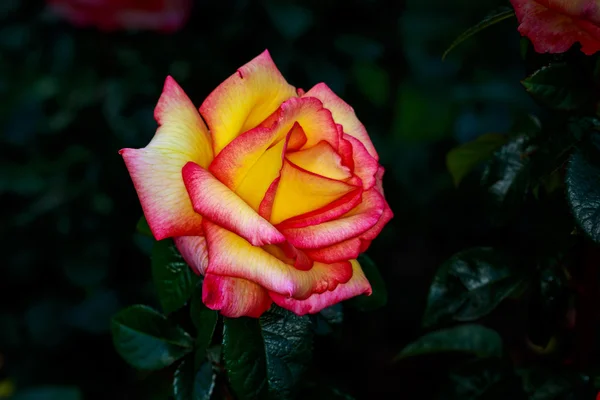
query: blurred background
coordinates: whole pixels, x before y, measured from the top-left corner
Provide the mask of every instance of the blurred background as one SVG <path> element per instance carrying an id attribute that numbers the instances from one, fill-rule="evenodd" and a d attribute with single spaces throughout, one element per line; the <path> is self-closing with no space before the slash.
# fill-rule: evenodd
<path id="1" fill-rule="evenodd" d="M 168 399 L 170 376 L 151 377 L 133 370 L 114 352 L 108 328 L 111 315 L 131 303 L 158 305 L 150 277 L 149 239 L 135 232 L 142 211 L 118 149 L 125 147 L 144 147 L 155 133 L 153 110 L 167 74 L 174 76 L 197 106 L 225 77 L 267 48 L 289 83 L 307 90 L 323 80 L 354 108 L 370 134 L 387 171 L 383 184 L 395 217 L 367 252 L 380 268 L 389 292 L 388 306 L 368 314 L 347 308 L 344 322 L 334 336 L 317 338 L 315 367 L 356 399 L 432 397 L 438 377 L 425 366 L 392 364 L 393 357 L 421 332 L 420 323 L 430 282 L 436 268 L 452 254 L 468 246 L 489 244 L 490 228 L 483 221 L 479 198 L 468 178 L 457 190 L 445 166 L 447 150 L 486 133 L 503 133 L 536 108 L 518 81 L 525 77 L 516 19 L 507 20 L 463 43 L 442 62 L 441 55 L 454 38 L 498 6 L 509 5 L 503 0 L 419 0 L 391 1 L 359 0 L 253 1 L 247 0 L 195 1 L 180 23 L 154 29 L 127 29 L 128 19 L 119 20 L 122 26 L 95 26 L 40 1 L 3 0 L 0 4 L 0 223 L 3 260 L 0 270 L 0 398 L 65 400 L 88 399 Z"/>

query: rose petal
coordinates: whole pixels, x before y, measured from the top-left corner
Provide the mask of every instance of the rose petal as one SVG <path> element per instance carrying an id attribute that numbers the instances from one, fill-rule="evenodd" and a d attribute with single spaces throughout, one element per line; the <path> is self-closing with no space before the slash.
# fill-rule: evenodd
<path id="1" fill-rule="evenodd" d="M 209 95 L 200 107 L 200 112 L 208 124 L 213 140 L 215 154 L 219 153 L 223 148 L 240 134 L 257 126 L 279 108 L 282 103 L 292 97 L 297 97 L 295 88 L 287 83 L 275 65 L 268 51 L 264 52 L 243 66 L 220 85 Z"/>
<path id="2" fill-rule="evenodd" d="M 277 224 L 287 219 L 319 209 L 329 204 L 350 192 L 358 188 L 350 184 L 316 175 L 302 169 L 285 159 L 281 174 L 281 178 L 274 198 L 271 216 L 271 220 L 273 224 Z"/>
<path id="3" fill-rule="evenodd" d="M 304 250 L 307 256 L 315 261 L 326 263 L 330 263 L 357 258 L 362 251 L 361 248 L 363 242 L 357 237 L 349 239 L 330 246 L 316 249 L 308 249 Z"/>
<path id="4" fill-rule="evenodd" d="M 157 241 L 168 237 L 198 235 L 202 234 L 201 225 L 201 217 L 195 213 L 181 177 L 181 169 L 190 160 L 202 166 L 208 166 L 213 157 L 211 140 L 206 127 L 192 103 L 180 87 L 171 77 L 167 77 L 162 94 L 155 109 L 155 117 L 160 126 L 151 142 L 144 149 L 123 149 L 119 152 L 123 157 L 132 179 L 150 228 Z"/>
<path id="5" fill-rule="evenodd" d="M 257 247 L 267 244 L 278 243 L 285 241 L 285 237 L 272 225 L 258 214 L 236 194 L 220 182 L 207 171 L 191 161 L 184 166 L 182 172 L 183 178 L 194 208 L 196 212 L 245 238 Z"/>
<path id="6" fill-rule="evenodd" d="M 335 244 L 360 235 L 376 225 L 383 213 L 386 203 L 384 198 L 374 189 L 363 193 L 362 202 L 356 207 L 338 219 L 299 228 L 292 228 L 278 227 L 291 244 L 301 249 L 317 249 Z"/>
<path id="7" fill-rule="evenodd" d="M 181 236 L 173 239 L 176 246 L 185 261 L 197 275 L 204 275 L 208 262 L 208 255 L 205 236 Z"/>
<path id="8" fill-rule="evenodd" d="M 202 292 L 203 303 L 209 308 L 213 310 L 217 310 L 226 317 L 235 318 L 244 316 L 257 318 L 270 308 L 272 301 L 267 291 L 259 285 L 245 279 L 216 275 L 208 273 L 204 278 Z"/>
<path id="9" fill-rule="evenodd" d="M 318 294 L 314 294 L 304 300 L 299 300 L 287 297 L 281 294 L 273 292 L 269 293 L 274 302 L 281 307 L 285 308 L 299 315 L 312 314 L 316 313 L 328 307 L 361 294 L 371 295 L 372 291 L 371 287 L 362 270 L 357 260 L 351 260 L 353 273 L 351 279 L 346 283 L 338 285 L 334 290 Z"/>
<path id="10" fill-rule="evenodd" d="M 358 119 L 355 114 L 354 109 L 339 97 L 324 83 L 319 83 L 312 88 L 302 96 L 302 98 L 311 97 L 319 99 L 323 104 L 323 106 L 331 112 L 335 122 L 342 125 L 345 133 L 361 141 L 370 155 L 377 160 L 379 159 L 375 149 L 363 124 Z"/>
<path id="11" fill-rule="evenodd" d="M 567 51 L 574 43 L 579 42 L 582 46 L 581 50 L 586 54 L 590 55 L 600 50 L 600 8 L 596 2 L 591 0 L 576 0 L 572 1 L 556 0 L 537 1 L 529 0 L 511 0 L 520 24 L 518 29 L 521 34 L 528 37 L 532 42 L 537 53 L 562 53 Z"/>
<path id="12" fill-rule="evenodd" d="M 375 184 L 376 179 L 375 176 L 379 167 L 378 161 L 369 154 L 363 144 L 358 139 L 345 134 L 343 138 L 351 144 L 354 163 L 354 173 L 362 182 L 364 190 L 370 190 Z"/>
<path id="13" fill-rule="evenodd" d="M 252 281 L 272 291 L 303 300 L 314 293 L 321 293 L 328 290 L 333 290 L 338 284 L 347 282 L 351 277 L 352 268 L 349 262 L 343 262 L 331 264 L 314 263 L 313 267 L 307 271 L 302 271 L 282 261 L 261 248 L 253 246 L 243 238 L 205 219 L 202 224 L 206 234 L 209 252 L 209 262 L 207 273 L 242 278 Z"/>
<path id="14" fill-rule="evenodd" d="M 343 180 L 351 177 L 352 175 L 349 168 L 342 165 L 342 161 L 341 157 L 328 142 L 323 141 L 307 149 L 287 154 L 286 158 L 294 164 L 307 171 L 332 179 L 339 180 Z"/>

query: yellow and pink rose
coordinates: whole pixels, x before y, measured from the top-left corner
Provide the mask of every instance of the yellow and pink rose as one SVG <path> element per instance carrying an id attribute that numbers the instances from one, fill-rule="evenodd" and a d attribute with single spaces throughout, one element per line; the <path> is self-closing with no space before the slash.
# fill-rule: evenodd
<path id="1" fill-rule="evenodd" d="M 160 128 L 146 148 L 121 150 L 152 233 L 157 240 L 172 238 L 184 258 L 197 274 L 203 275 L 203 302 L 228 317 L 248 316 L 258 317 L 274 303 L 298 314 L 315 313 L 326 307 L 358 295 L 371 293 L 371 288 L 357 260 L 393 215 L 385 199 L 382 187 L 383 168 L 379 165 L 377 153 L 364 126 L 357 118 L 352 108 L 322 82 L 306 92 L 287 84 L 266 50 L 228 78 L 209 95 L 198 110 L 175 81 L 168 77 L 154 113 Z"/>

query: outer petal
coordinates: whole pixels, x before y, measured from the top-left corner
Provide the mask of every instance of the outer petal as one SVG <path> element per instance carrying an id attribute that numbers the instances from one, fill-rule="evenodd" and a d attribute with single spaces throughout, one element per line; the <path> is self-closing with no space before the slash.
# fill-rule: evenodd
<path id="1" fill-rule="evenodd" d="M 305 170 L 331 179 L 342 180 L 352 177 L 350 169 L 342 164 L 342 158 L 327 141 L 323 141 L 307 149 L 287 154 L 286 158 L 294 164 Z"/>
<path id="2" fill-rule="evenodd" d="M 353 272 L 353 276 L 347 283 L 338 285 L 333 291 L 326 292 L 319 294 L 315 294 L 304 300 L 299 300 L 287 297 L 278 293 L 270 292 L 270 296 L 277 305 L 292 311 L 298 315 L 313 314 L 318 312 L 325 308 L 340 302 L 362 294 L 370 295 L 372 291 L 371 287 L 362 270 L 357 260 L 351 260 Z"/>
<path id="3" fill-rule="evenodd" d="M 343 138 L 351 144 L 354 163 L 354 174 L 360 178 L 363 184 L 364 189 L 367 190 L 371 188 L 375 185 L 375 176 L 379 167 L 378 161 L 369 154 L 361 141 L 349 135 L 344 135 Z"/>
<path id="4" fill-rule="evenodd" d="M 215 178 L 206 170 L 194 163 L 187 163 L 182 170 L 183 179 L 192 201 L 194 209 L 198 213 L 228 229 L 237 233 L 251 242 L 254 246 L 261 246 L 266 244 L 279 243 L 285 241 L 285 237 L 266 220 L 259 215 L 239 197 Z"/>
<path id="5" fill-rule="evenodd" d="M 292 97 L 296 97 L 295 88 L 287 83 L 275 65 L 268 51 L 264 52 L 243 66 L 214 90 L 201 105 L 200 112 L 209 126 L 213 138 L 215 154 L 217 154 L 229 143 L 241 133 L 257 126 L 279 108 L 282 103 Z"/>
<path id="6" fill-rule="evenodd" d="M 274 198 L 271 216 L 271 220 L 275 225 L 287 219 L 313 211 L 321 208 L 340 198 L 350 192 L 357 189 L 357 187 L 347 183 L 330 179 L 308 172 L 285 160 L 281 174 L 281 178 Z"/>
<path id="7" fill-rule="evenodd" d="M 174 238 L 174 242 L 177 248 L 186 262 L 193 270 L 197 275 L 204 275 L 206 267 L 208 266 L 208 254 L 205 237 L 201 236 L 183 236 Z"/>
<path id="8" fill-rule="evenodd" d="M 189 160 L 206 167 L 213 160 L 212 146 L 207 129 L 192 103 L 179 86 L 171 77 L 167 77 L 163 91 L 155 110 L 155 117 L 160 126 L 152 140 L 145 149 L 123 149 L 119 152 L 123 157 L 141 202 L 142 208 L 154 237 L 159 240 L 169 237 L 195 235 L 201 234 L 201 217 L 195 213 L 181 177 L 181 169 Z"/>
<path id="9" fill-rule="evenodd" d="M 280 228 L 281 232 L 285 235 L 289 242 L 300 249 L 317 249 L 333 245 L 340 242 L 360 235 L 376 225 L 383 213 L 386 204 L 384 198 L 374 189 L 363 193 L 363 200 L 356 208 L 347 213 L 341 218 L 315 225 L 298 228 Z"/>
<path id="10" fill-rule="evenodd" d="M 204 304 L 209 308 L 213 310 L 219 310 L 221 314 L 227 317 L 234 318 L 244 316 L 257 318 L 270 308 L 272 301 L 267 291 L 259 285 L 245 279 L 214 275 L 209 273 L 204 277 L 202 295 Z"/>
<path id="11" fill-rule="evenodd" d="M 520 24 L 519 31 L 522 35 L 530 38 L 536 51 L 540 53 L 560 53 L 565 52 L 576 42 L 581 42 L 583 53 L 590 55 L 600 50 L 600 17 L 600 8 L 596 2 L 588 0 L 584 1 L 580 0 L 565 1 L 561 0 L 542 0 L 538 1 L 528 0 L 511 0 Z"/>
<path id="12" fill-rule="evenodd" d="M 309 250 L 310 249 L 304 250 L 307 256 L 316 261 L 327 263 L 339 262 L 339 261 L 357 258 L 362 251 L 361 248 L 363 242 L 359 237 L 355 237 L 330 246 L 321 248 Z"/>
<path id="13" fill-rule="evenodd" d="M 313 268 L 307 271 L 302 271 L 282 261 L 261 248 L 253 246 L 238 235 L 210 222 L 205 219 L 203 223 L 206 235 L 210 257 L 207 273 L 219 275 L 243 278 L 256 283 L 271 291 L 300 299 L 304 299 L 315 293 L 321 293 L 328 290 L 333 290 L 338 284 L 347 282 L 351 278 L 352 270 L 349 262 L 330 264 L 314 263 Z"/>
<path id="14" fill-rule="evenodd" d="M 318 99 L 323 103 L 324 107 L 330 110 L 336 123 L 340 124 L 344 127 L 344 132 L 362 142 L 370 155 L 378 161 L 378 155 L 363 124 L 358 119 L 355 114 L 354 109 L 339 97 L 324 83 L 319 83 L 303 95 L 303 97 L 313 97 Z"/>

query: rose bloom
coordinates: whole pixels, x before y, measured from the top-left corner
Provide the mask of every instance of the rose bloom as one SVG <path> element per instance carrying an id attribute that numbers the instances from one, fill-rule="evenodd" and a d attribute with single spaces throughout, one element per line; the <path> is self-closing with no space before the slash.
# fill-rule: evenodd
<path id="1" fill-rule="evenodd" d="M 537 53 L 559 53 L 566 52 L 574 43 L 579 42 L 582 50 L 586 55 L 590 55 L 600 50 L 600 2 L 596 0 L 511 0 L 519 22 L 519 31 L 523 36 L 527 36 L 532 42 Z"/>
<path id="2" fill-rule="evenodd" d="M 210 308 L 230 317 L 246 316 L 259 317 L 273 302 L 300 315 L 318 312 L 326 307 L 360 294 L 371 294 L 371 287 L 356 259 L 379 233 L 392 216 L 381 186 L 384 169 L 378 164 L 378 155 L 364 127 L 351 108 L 322 82 L 305 93 L 288 84 L 266 51 L 236 71 L 213 91 L 197 110 L 184 92 L 171 77 L 167 78 L 155 111 L 155 118 L 160 126 L 151 142 L 144 149 L 124 149 L 120 151 L 131 176 L 151 231 L 157 240 L 172 237 L 182 256 L 197 274 L 203 275 L 203 301 Z"/>
<path id="3" fill-rule="evenodd" d="M 166 32 L 173 32 L 183 27 L 191 10 L 191 0 L 47 0 L 49 7 L 57 14 L 77 26 L 94 26 L 106 31 L 123 29 L 146 30 L 154 30 Z"/>

